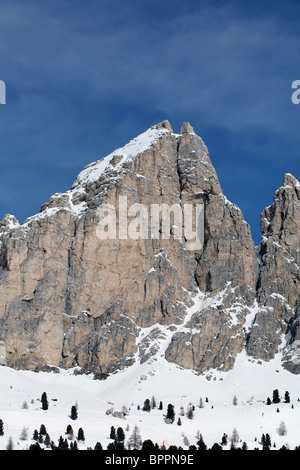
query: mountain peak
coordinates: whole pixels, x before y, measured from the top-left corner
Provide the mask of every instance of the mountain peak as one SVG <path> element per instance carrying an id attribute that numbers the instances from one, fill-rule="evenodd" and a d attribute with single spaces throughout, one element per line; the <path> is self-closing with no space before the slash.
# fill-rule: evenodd
<path id="1" fill-rule="evenodd" d="M 193 128 L 190 124 L 189 122 L 185 122 L 185 124 L 184 122 L 181 128 L 180 134 L 195 134 L 195 132 Z"/>
<path id="2" fill-rule="evenodd" d="M 285 173 L 283 182 L 283 186 L 290 186 L 294 188 L 297 186 L 300 187 L 300 184 L 298 180 L 290 173 Z"/>

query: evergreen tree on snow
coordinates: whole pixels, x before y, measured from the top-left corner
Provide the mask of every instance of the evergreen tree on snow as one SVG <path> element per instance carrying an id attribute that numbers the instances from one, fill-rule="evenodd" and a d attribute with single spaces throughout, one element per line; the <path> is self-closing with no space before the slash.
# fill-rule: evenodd
<path id="1" fill-rule="evenodd" d="M 77 408 L 74 404 L 71 408 L 71 412 L 70 417 L 72 420 L 76 420 L 78 417 L 78 413 Z"/>
<path id="2" fill-rule="evenodd" d="M 48 401 L 46 392 L 43 392 L 42 397 L 41 395 L 42 409 L 44 410 L 48 410 Z"/>
<path id="3" fill-rule="evenodd" d="M 150 412 L 151 408 L 150 401 L 149 399 L 146 399 L 144 403 L 143 410 L 149 412 Z"/>
<path id="4" fill-rule="evenodd" d="M 77 440 L 79 441 L 83 441 L 81 442 L 85 441 L 85 438 L 83 429 L 80 427 L 78 431 L 78 432 Z"/>
<path id="5" fill-rule="evenodd" d="M 272 400 L 274 404 L 275 402 L 275 404 L 280 402 L 280 398 L 278 389 L 275 389 L 273 392 L 273 398 Z"/>
<path id="6" fill-rule="evenodd" d="M 119 427 L 117 430 L 116 436 L 116 440 L 119 442 L 123 442 L 125 439 L 125 434 L 122 428 L 123 427 Z"/>
<path id="7" fill-rule="evenodd" d="M 166 419 L 169 419 L 173 424 L 175 417 L 174 406 L 172 404 L 168 404 L 167 413 Z"/>
<path id="8" fill-rule="evenodd" d="M 116 431 L 114 426 L 111 426 L 110 435 L 110 439 L 116 439 Z"/>

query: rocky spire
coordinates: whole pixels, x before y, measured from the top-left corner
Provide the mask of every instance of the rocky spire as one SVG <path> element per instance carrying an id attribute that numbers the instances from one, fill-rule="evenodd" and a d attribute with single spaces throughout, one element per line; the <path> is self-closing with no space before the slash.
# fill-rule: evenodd
<path id="1" fill-rule="evenodd" d="M 49 364 L 68 368 L 77 365 L 88 371 L 104 374 L 129 366 L 135 361 L 150 361 L 154 356 L 200 372 L 213 368 L 228 370 L 233 367 L 237 354 L 245 348 L 252 357 L 268 360 L 277 352 L 284 332 L 290 331 L 292 341 L 289 352 L 298 342 L 299 250 L 299 182 L 290 174 L 285 175 L 283 187 L 279 188 L 270 207 L 261 216 L 262 238 L 260 253 L 260 268 L 250 229 L 239 208 L 224 196 L 207 148 L 189 123 L 184 123 L 179 134 L 174 133 L 168 121 L 163 121 L 149 129 L 106 157 L 90 164 L 79 174 L 70 190 L 63 194 L 55 194 L 42 207 L 40 213 L 30 218 L 21 226 L 8 217 L 3 221 L 0 251 L 0 336 L 2 356 L 9 366 L 41 370 Z M 203 240 L 199 246 L 189 247 L 181 219 L 167 213 L 161 214 L 157 222 L 158 231 L 153 235 L 150 222 L 146 231 L 135 230 L 141 220 L 135 211 L 138 207 L 144 214 L 144 225 L 152 207 L 176 208 L 180 216 L 186 206 L 203 209 Z M 99 237 L 99 210 L 104 207 L 114 208 L 115 237 Z M 292 356 L 285 355 L 285 363 L 290 371 L 299 372 Z M 169 215 L 172 222 L 165 238 L 160 237 Z M 120 214 L 127 223 L 124 228 L 120 221 Z"/>

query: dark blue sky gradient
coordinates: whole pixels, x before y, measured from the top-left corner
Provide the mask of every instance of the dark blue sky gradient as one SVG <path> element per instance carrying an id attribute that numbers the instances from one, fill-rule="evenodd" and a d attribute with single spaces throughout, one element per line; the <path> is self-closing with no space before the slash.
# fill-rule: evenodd
<path id="1" fill-rule="evenodd" d="M 63 192 L 70 188 L 76 176 L 85 165 L 104 156 L 156 123 L 168 118 L 175 132 L 179 132 L 182 123 L 188 120 L 207 145 L 225 195 L 240 207 L 251 228 L 256 244 L 260 241 L 259 219 L 261 211 L 272 202 L 274 192 L 282 183 L 284 173 L 289 172 L 300 179 L 300 107 L 291 103 L 291 83 L 300 78 L 300 4 L 296 1 L 270 1 L 124 0 L 26 0 L 0 0 L 0 79 L 7 83 L 7 104 L 0 107 L 0 160 L 1 166 L 0 219 L 7 213 L 13 213 L 21 222 L 40 210 L 41 205 L 55 192 Z"/>

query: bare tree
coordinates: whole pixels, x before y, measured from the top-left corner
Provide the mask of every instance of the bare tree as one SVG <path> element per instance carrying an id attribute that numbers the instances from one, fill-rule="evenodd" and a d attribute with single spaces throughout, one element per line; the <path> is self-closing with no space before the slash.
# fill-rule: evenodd
<path id="1" fill-rule="evenodd" d="M 234 446 L 239 440 L 239 436 L 238 432 L 236 428 L 234 428 L 232 433 L 231 440 L 231 444 L 234 448 Z"/>
<path id="2" fill-rule="evenodd" d="M 200 398 L 199 403 L 199 408 L 204 408 L 203 400 L 201 396 Z"/>
<path id="3" fill-rule="evenodd" d="M 285 424 L 282 420 L 281 422 L 278 429 L 278 434 L 281 436 L 283 436 L 287 434 L 287 429 Z"/>
<path id="4" fill-rule="evenodd" d="M 194 415 L 193 411 L 193 407 L 191 405 L 188 410 L 186 415 L 188 419 L 193 419 Z"/>
<path id="5" fill-rule="evenodd" d="M 152 409 L 156 408 L 156 400 L 154 396 L 152 396 L 151 401 L 151 407 Z"/>
<path id="6" fill-rule="evenodd" d="M 12 437 L 10 435 L 6 448 L 6 450 L 13 450 L 14 448 Z"/>
<path id="7" fill-rule="evenodd" d="M 21 432 L 20 436 L 20 440 L 27 440 L 28 438 L 28 428 L 24 427 Z"/>
<path id="8" fill-rule="evenodd" d="M 139 429 L 137 425 L 135 425 L 133 429 L 133 431 L 129 439 L 130 449 L 131 447 L 138 450 L 141 448 L 142 444 L 142 440 L 141 435 Z"/>

